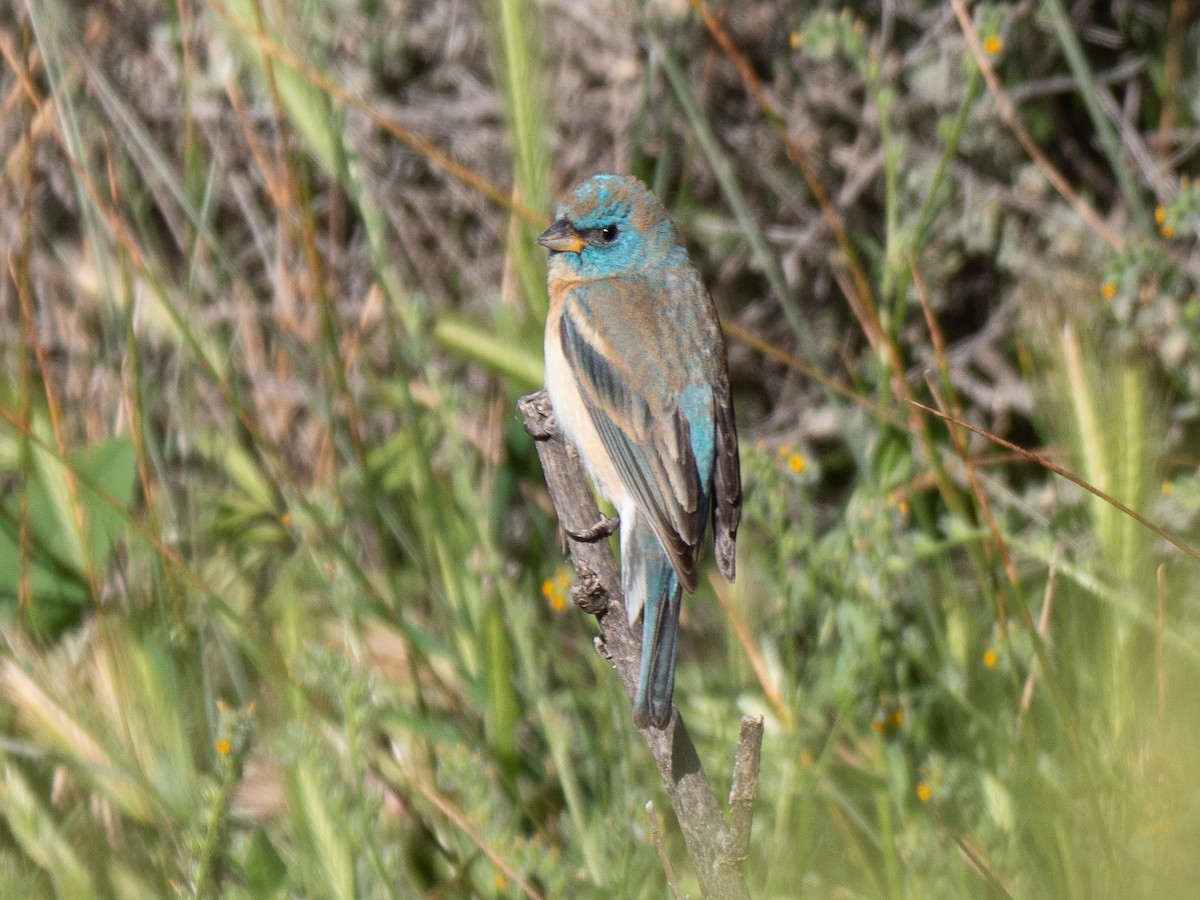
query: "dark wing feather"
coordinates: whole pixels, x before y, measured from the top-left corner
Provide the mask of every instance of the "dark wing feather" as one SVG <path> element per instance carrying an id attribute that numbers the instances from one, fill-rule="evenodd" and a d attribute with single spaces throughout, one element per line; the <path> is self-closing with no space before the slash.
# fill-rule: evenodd
<path id="1" fill-rule="evenodd" d="M 699 475 L 685 416 L 666 396 L 648 398 L 645 385 L 633 385 L 629 373 L 610 362 L 573 322 L 570 302 L 564 305 L 560 328 L 563 351 L 575 374 L 585 403 L 601 440 L 623 482 L 665 550 L 681 585 L 690 593 L 696 589 L 698 580 L 696 563 L 704 525 Z"/>
<path id="2" fill-rule="evenodd" d="M 716 427 L 713 512 L 714 554 L 722 574 L 729 580 L 733 580 L 735 572 L 736 538 L 741 512 L 741 489 L 739 455 L 733 406 L 727 385 L 723 385 L 724 390 L 716 394 Z"/>

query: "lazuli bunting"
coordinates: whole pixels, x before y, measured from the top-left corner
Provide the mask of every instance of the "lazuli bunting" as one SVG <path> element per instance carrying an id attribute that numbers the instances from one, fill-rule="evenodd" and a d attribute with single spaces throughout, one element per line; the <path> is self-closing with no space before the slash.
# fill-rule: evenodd
<path id="1" fill-rule="evenodd" d="M 683 589 L 694 593 L 698 583 L 697 561 L 709 518 L 713 523 L 715 559 L 722 573 L 732 581 L 741 502 L 738 447 L 723 338 L 715 306 L 662 204 L 638 179 L 600 173 L 567 192 L 539 243 L 551 250 L 548 271 L 550 306 L 545 335 L 546 385 L 560 429 L 577 450 L 598 490 L 619 511 L 622 584 L 631 623 L 643 612 L 643 648 L 633 715 L 638 726 L 665 727 L 671 718 L 676 644 Z"/>

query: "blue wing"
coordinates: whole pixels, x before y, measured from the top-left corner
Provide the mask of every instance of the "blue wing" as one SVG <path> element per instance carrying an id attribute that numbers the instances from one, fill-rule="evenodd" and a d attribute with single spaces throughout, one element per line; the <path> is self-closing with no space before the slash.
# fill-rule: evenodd
<path id="1" fill-rule="evenodd" d="M 724 485 L 731 470 L 736 481 L 736 439 L 728 406 L 723 347 L 714 308 L 694 272 L 675 275 L 632 277 L 593 282 L 570 293 L 564 304 L 560 328 L 563 347 L 601 441 L 625 487 L 665 551 L 681 585 L 691 593 L 697 587 L 697 558 L 710 510 L 716 454 L 726 457 L 731 433 L 734 457 L 733 468 L 718 466 Z"/>
<path id="2" fill-rule="evenodd" d="M 633 713 L 638 726 L 666 727 L 671 717 L 677 632 L 683 589 L 693 592 L 697 585 L 697 558 L 710 514 L 714 527 L 715 553 L 721 572 L 732 579 L 741 494 L 736 432 L 726 370 L 724 345 L 714 305 L 691 267 L 586 283 L 570 292 L 563 303 L 560 331 L 563 350 L 604 449 L 637 508 L 633 521 L 622 522 L 622 582 L 632 609 L 641 604 L 644 612 L 641 666 Z"/>

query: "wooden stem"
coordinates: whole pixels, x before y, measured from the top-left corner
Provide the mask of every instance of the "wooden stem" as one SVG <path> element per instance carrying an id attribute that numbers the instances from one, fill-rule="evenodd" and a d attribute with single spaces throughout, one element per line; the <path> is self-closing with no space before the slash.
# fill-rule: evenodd
<path id="1" fill-rule="evenodd" d="M 726 899 L 750 898 L 741 868 L 748 851 L 753 804 L 757 791 L 763 725 L 762 718 L 743 717 L 731 791 L 732 827 L 728 826 L 681 716 L 676 708 L 664 729 L 651 727 L 640 729 L 660 774 L 705 897 Z M 601 517 L 579 458 L 558 433 L 548 395 L 541 391 L 522 398 L 517 405 L 527 432 L 535 438 L 549 493 L 567 537 L 568 551 L 579 580 L 571 596 L 584 611 L 595 616 L 601 630 L 596 647 L 613 664 L 632 703 L 637 683 L 641 652 L 641 631 L 629 626 L 621 589 L 620 571 L 608 540 L 577 541 L 571 534 L 587 536 Z"/>

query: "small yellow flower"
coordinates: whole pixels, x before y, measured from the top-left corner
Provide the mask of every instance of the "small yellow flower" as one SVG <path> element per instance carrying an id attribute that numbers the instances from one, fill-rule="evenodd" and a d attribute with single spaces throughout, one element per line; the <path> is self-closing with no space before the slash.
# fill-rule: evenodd
<path id="1" fill-rule="evenodd" d="M 790 46 L 792 50 L 797 50 L 805 44 L 805 35 L 799 30 L 791 32 L 789 39 Z"/>
<path id="2" fill-rule="evenodd" d="M 1162 205 L 1155 208 L 1154 217 L 1155 221 L 1159 228 L 1160 234 L 1167 239 L 1173 238 L 1175 234 L 1174 226 L 1168 221 L 1167 210 Z"/>
<path id="3" fill-rule="evenodd" d="M 560 568 L 553 578 L 544 580 L 541 586 L 541 592 L 553 611 L 560 612 L 566 608 L 571 580 L 570 575 L 565 568 Z"/>
<path id="4" fill-rule="evenodd" d="M 806 470 L 807 466 L 807 462 L 801 453 L 791 453 L 787 460 L 787 466 L 793 473 L 800 474 Z"/>
<path id="5" fill-rule="evenodd" d="M 890 718 L 890 723 L 893 728 L 898 728 L 902 726 L 904 719 L 903 710 L 897 709 L 892 714 Z"/>
<path id="6" fill-rule="evenodd" d="M 503 891 L 506 887 L 507 884 L 506 879 L 503 874 L 496 874 L 494 883 L 496 891 Z"/>
<path id="7" fill-rule="evenodd" d="M 290 525 L 292 521 L 292 517 L 290 511 L 285 511 L 281 514 L 280 519 L 281 523 L 286 527 Z"/>
<path id="8" fill-rule="evenodd" d="M 885 723 L 881 719 L 875 718 L 871 724 L 871 728 L 878 734 L 882 734 L 885 729 Z"/>
<path id="9" fill-rule="evenodd" d="M 1161 486 L 1161 493 L 1165 496 L 1172 495 L 1176 487 L 1172 481 L 1164 481 Z"/>
<path id="10" fill-rule="evenodd" d="M 932 790 L 928 784 L 924 782 L 918 782 L 916 789 L 916 794 L 921 803 L 928 803 L 932 797 Z"/>
<path id="11" fill-rule="evenodd" d="M 1117 291 L 1117 287 L 1115 283 L 1107 280 L 1101 287 L 1101 292 L 1103 297 L 1110 300 L 1114 298 Z"/>
<path id="12" fill-rule="evenodd" d="M 216 741 L 215 746 L 216 752 L 221 756 L 228 756 L 232 751 L 232 743 L 227 739 L 220 739 Z"/>
<path id="13" fill-rule="evenodd" d="M 1175 833 L 1175 828 L 1174 823 L 1167 818 L 1151 808 L 1150 813 L 1152 817 L 1151 821 L 1146 825 L 1146 832 L 1151 835 L 1157 836 L 1164 835 L 1171 835 Z"/>
<path id="14" fill-rule="evenodd" d="M 998 36 L 994 35 L 990 35 L 983 40 L 983 48 L 986 54 L 990 56 L 997 56 L 1003 49 L 1003 40 Z"/>
<path id="15" fill-rule="evenodd" d="M 989 669 L 993 669 L 998 665 L 999 659 L 999 653 L 993 648 L 988 648 L 983 655 L 983 664 Z"/>

